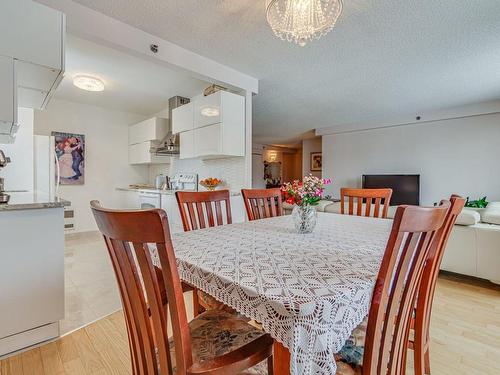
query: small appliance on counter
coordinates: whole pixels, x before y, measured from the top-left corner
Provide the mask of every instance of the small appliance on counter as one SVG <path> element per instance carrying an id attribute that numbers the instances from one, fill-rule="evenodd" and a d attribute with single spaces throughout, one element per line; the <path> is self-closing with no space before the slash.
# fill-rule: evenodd
<path id="1" fill-rule="evenodd" d="M 198 191 L 198 175 L 195 173 L 179 173 L 181 174 L 176 174 L 172 177 L 171 182 L 171 190 L 183 190 Z"/>
<path id="2" fill-rule="evenodd" d="M 155 188 L 161 190 L 172 190 L 171 184 L 171 180 L 169 176 L 166 176 L 162 174 L 160 174 L 155 177 Z"/>
<path id="3" fill-rule="evenodd" d="M 4 179 L 0 177 L 0 204 L 5 204 L 9 203 L 10 195 L 6 194 L 5 191 Z M 5 156 L 3 150 L 0 150 L 0 169 L 1 169 L 7 166 L 7 164 L 11 162 L 10 158 Z"/>
<path id="4" fill-rule="evenodd" d="M 165 181 L 165 175 L 161 174 L 160 174 L 155 177 L 155 188 L 157 189 L 161 189 Z"/>

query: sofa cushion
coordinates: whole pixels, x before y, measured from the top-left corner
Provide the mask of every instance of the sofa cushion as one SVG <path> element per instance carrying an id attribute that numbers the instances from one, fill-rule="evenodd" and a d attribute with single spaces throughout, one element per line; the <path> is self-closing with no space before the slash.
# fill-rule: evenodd
<path id="1" fill-rule="evenodd" d="M 317 207 L 316 205 L 316 210 L 319 212 L 325 212 L 325 209 L 331 205 L 334 205 L 335 203 L 331 201 L 327 200 L 321 200 L 320 202 L 319 200 Z"/>
<path id="2" fill-rule="evenodd" d="M 320 200 L 316 206 L 315 207 L 318 212 L 325 212 L 325 208 L 330 205 L 335 204 L 331 201 L 327 200 Z M 293 204 L 290 204 L 286 202 L 283 202 L 283 209 L 286 211 L 292 211 L 294 206 Z"/>
<path id="3" fill-rule="evenodd" d="M 341 206 L 340 202 L 334 202 L 336 203 L 330 202 L 331 204 L 325 207 L 324 212 L 329 213 L 333 213 L 340 214 L 341 210 Z"/>
<path id="4" fill-rule="evenodd" d="M 474 225 L 480 222 L 481 220 L 481 215 L 475 210 L 464 208 L 460 214 L 458 216 L 456 221 L 456 225 L 462 225 L 466 226 L 470 225 Z"/>
<path id="5" fill-rule="evenodd" d="M 492 224 L 500 225 L 500 202 L 491 202 L 483 212 L 481 216 L 481 221 L 485 223 Z"/>

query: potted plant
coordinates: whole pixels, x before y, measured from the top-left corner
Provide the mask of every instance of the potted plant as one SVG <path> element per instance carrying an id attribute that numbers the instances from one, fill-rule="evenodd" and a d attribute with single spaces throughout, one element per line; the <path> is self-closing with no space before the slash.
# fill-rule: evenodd
<path id="1" fill-rule="evenodd" d="M 469 209 L 476 211 L 480 213 L 484 211 L 488 205 L 489 203 L 486 196 L 484 197 L 476 200 L 472 200 L 471 201 L 469 197 L 467 197 L 465 205 L 466 208 Z"/>
<path id="2" fill-rule="evenodd" d="M 317 213 L 315 207 L 322 198 L 325 185 L 330 184 L 332 180 L 328 179 L 323 179 L 310 175 L 304 177 L 303 181 L 296 180 L 292 182 L 285 183 L 282 188 L 284 199 L 287 203 L 295 205 L 292 211 L 292 216 L 296 230 L 300 233 L 310 233 L 315 229 L 317 218 Z"/>

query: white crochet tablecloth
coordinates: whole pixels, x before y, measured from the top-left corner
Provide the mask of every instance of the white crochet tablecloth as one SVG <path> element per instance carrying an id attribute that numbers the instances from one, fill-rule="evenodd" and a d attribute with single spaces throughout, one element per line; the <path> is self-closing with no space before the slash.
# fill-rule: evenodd
<path id="1" fill-rule="evenodd" d="M 368 314 L 372 292 L 392 223 L 388 220 L 341 215 L 319 213 L 317 226 L 312 234 L 296 234 L 291 216 L 286 216 L 244 223 L 223 226 L 173 235 L 173 241 L 181 279 L 209 294 L 248 317 L 262 323 L 264 330 L 291 351 L 291 374 L 336 374 L 334 354 L 340 350 L 354 329 Z"/>

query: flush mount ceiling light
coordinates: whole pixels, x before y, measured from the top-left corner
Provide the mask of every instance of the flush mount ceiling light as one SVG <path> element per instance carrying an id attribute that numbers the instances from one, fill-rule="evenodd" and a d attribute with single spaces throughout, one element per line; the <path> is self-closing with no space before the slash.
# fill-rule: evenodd
<path id="1" fill-rule="evenodd" d="M 201 109 L 201 113 L 203 116 L 210 117 L 214 117 L 219 116 L 220 113 L 218 108 L 210 107 L 205 107 Z"/>
<path id="2" fill-rule="evenodd" d="M 104 82 L 100 79 L 95 77 L 84 75 L 78 75 L 74 77 L 73 82 L 74 86 L 75 86 L 83 90 L 89 91 L 96 92 L 104 91 Z"/>
<path id="3" fill-rule="evenodd" d="M 342 0 L 267 0 L 266 14 L 267 20 L 275 34 L 280 38 L 304 46 L 310 41 L 314 39 L 318 39 L 332 30 L 342 12 L 343 6 Z"/>

